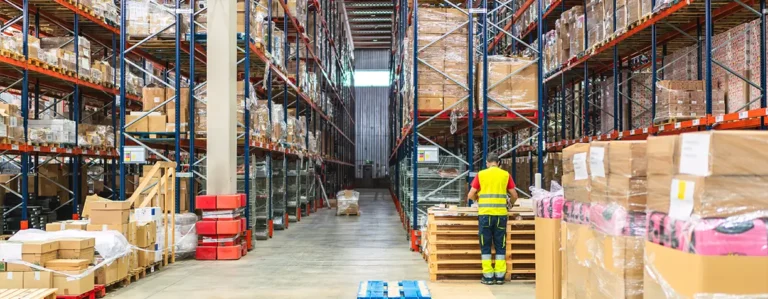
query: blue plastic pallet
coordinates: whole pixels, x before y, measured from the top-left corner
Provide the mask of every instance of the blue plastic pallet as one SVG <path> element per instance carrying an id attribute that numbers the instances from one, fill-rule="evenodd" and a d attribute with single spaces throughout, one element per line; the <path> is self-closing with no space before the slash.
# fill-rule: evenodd
<path id="1" fill-rule="evenodd" d="M 385 281 L 364 281 L 360 282 L 357 299 L 431 299 L 431 295 L 424 281 L 404 280 L 406 281 L 383 282 Z"/>

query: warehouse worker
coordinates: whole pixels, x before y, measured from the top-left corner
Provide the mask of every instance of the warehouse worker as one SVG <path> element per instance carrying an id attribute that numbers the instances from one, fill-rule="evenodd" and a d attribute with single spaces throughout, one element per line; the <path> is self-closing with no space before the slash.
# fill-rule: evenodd
<path id="1" fill-rule="evenodd" d="M 504 279 L 506 272 L 506 262 L 505 258 L 506 244 L 507 207 L 513 205 L 518 196 L 515 190 L 515 183 L 508 172 L 499 168 L 499 156 L 494 153 L 489 153 L 487 159 L 487 168 L 479 172 L 472 182 L 468 196 L 468 200 L 472 200 L 479 194 L 478 206 L 479 232 L 481 249 L 483 284 L 504 284 Z M 492 242 L 495 247 L 495 265 L 492 265 L 491 246 Z M 508 202 L 507 195 L 512 199 Z"/>

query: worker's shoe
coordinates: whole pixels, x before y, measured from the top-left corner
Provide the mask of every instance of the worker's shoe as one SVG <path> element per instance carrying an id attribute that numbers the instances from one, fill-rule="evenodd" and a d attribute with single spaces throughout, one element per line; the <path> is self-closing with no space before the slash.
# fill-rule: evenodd
<path id="1" fill-rule="evenodd" d="M 495 284 L 495 282 L 493 278 L 488 278 L 484 277 L 481 279 L 481 283 L 487 285 L 491 285 Z"/>
<path id="2" fill-rule="evenodd" d="M 505 282 L 504 278 L 495 278 L 495 284 L 498 285 L 503 285 Z"/>

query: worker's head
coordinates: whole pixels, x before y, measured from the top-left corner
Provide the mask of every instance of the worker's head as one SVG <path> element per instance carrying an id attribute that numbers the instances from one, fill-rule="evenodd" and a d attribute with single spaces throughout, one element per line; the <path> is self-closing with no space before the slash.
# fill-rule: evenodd
<path id="1" fill-rule="evenodd" d="M 486 162 L 486 166 L 490 168 L 491 167 L 495 167 L 499 165 L 499 161 L 500 161 L 498 154 L 494 153 L 490 153 L 487 155 Z"/>

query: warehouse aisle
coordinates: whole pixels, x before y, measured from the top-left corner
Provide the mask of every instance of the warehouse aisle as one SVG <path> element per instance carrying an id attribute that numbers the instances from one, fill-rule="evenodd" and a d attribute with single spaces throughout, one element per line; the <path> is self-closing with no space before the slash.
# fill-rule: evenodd
<path id="1" fill-rule="evenodd" d="M 198 262 L 193 260 L 182 261 L 108 296 L 115 298 L 339 298 L 354 298 L 360 280 L 429 280 L 427 265 L 418 254 L 409 251 L 405 235 L 388 191 L 384 189 L 361 190 L 361 216 L 335 216 L 335 210 L 324 209 L 297 223 L 291 223 L 288 231 L 278 231 L 272 240 L 257 242 L 253 251 L 239 261 Z M 475 290 L 474 295 L 481 293 L 494 294 L 496 298 L 533 298 L 533 286 L 527 285 L 483 286 L 477 283 L 468 288 L 458 284 L 442 284 L 431 287 L 437 291 L 454 289 Z M 495 298 L 474 296 L 466 298 Z"/>

